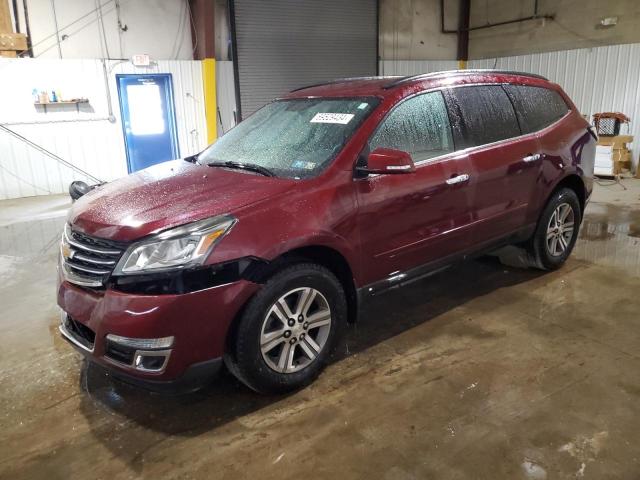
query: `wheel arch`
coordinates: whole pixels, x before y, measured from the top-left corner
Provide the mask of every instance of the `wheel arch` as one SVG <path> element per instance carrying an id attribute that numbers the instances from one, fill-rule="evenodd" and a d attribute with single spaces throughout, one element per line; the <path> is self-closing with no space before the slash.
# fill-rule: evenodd
<path id="1" fill-rule="evenodd" d="M 531 266 L 544 270 L 550 270 L 559 268 L 568 257 L 564 257 L 559 263 L 551 260 L 542 252 L 546 247 L 540 245 L 540 237 L 542 233 L 546 240 L 547 231 L 547 227 L 543 222 L 545 213 L 554 197 L 559 191 L 566 188 L 574 192 L 577 198 L 580 210 L 580 220 L 582 220 L 587 197 L 586 190 L 584 182 L 580 176 L 576 174 L 569 174 L 558 181 L 551 189 L 541 206 L 536 223 L 536 227 L 530 237 L 522 244 L 527 251 L 531 262 Z M 578 235 L 576 232 L 573 238 L 571 247 L 572 249 Z M 580 229 L 578 224 L 576 230 Z M 544 230 L 540 229 L 544 226 Z"/>
<path id="2" fill-rule="evenodd" d="M 296 263 L 309 262 L 318 264 L 326 268 L 335 275 L 343 287 L 347 301 L 347 319 L 349 323 L 355 323 L 358 315 L 358 303 L 357 288 L 353 275 L 353 271 L 345 256 L 335 249 L 324 245 L 309 245 L 288 250 L 269 262 L 261 262 L 258 268 L 251 273 L 250 280 L 259 283 L 264 283 L 278 271 L 285 267 Z M 250 297 L 236 314 L 228 329 L 225 350 L 227 354 L 231 353 L 230 346 L 235 337 L 239 320 L 242 316 L 248 303 L 251 299 Z"/>
<path id="3" fill-rule="evenodd" d="M 583 216 L 586 203 L 586 187 L 584 182 L 580 176 L 576 174 L 570 174 L 570 175 L 563 177 L 553 188 L 542 206 L 543 210 L 555 192 L 563 188 L 569 188 L 575 192 L 579 200 L 581 211 L 581 217 Z"/>
<path id="4" fill-rule="evenodd" d="M 268 264 L 266 269 L 262 271 L 256 281 L 263 282 L 281 268 L 286 265 L 303 262 L 311 262 L 325 267 L 335 275 L 344 289 L 347 300 L 348 318 L 349 324 L 356 321 L 358 312 L 357 291 L 353 271 L 346 257 L 336 249 L 325 245 L 318 244 L 299 247 L 286 251 Z"/>

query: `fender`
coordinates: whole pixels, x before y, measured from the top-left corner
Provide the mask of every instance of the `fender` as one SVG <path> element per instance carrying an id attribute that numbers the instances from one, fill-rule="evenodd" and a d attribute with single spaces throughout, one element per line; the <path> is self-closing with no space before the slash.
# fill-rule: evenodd
<path id="1" fill-rule="evenodd" d="M 360 286 L 360 257 L 350 243 L 344 238 L 334 233 L 326 231 L 320 231 L 316 232 L 311 232 L 287 239 L 287 241 L 274 245 L 260 257 L 266 260 L 273 261 L 283 255 L 301 248 L 324 247 L 331 249 L 339 253 L 347 262 L 352 272 L 356 286 Z"/>

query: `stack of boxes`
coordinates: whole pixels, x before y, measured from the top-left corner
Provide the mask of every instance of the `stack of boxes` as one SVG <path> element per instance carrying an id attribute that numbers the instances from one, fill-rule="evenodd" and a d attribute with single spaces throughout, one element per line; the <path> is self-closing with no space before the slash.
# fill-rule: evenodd
<path id="1" fill-rule="evenodd" d="M 595 174 L 605 176 L 614 176 L 622 173 L 622 171 L 631 169 L 631 152 L 628 148 L 628 144 L 633 141 L 633 136 L 629 135 L 618 135 L 614 136 L 600 136 L 597 144 L 596 151 Z"/>

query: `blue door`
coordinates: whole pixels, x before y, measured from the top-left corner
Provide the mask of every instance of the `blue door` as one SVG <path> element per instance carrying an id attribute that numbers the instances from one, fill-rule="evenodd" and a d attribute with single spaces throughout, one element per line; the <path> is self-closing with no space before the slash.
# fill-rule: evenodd
<path id="1" fill-rule="evenodd" d="M 129 173 L 134 172 L 168 160 L 179 158 L 179 151 L 176 132 L 174 106 L 171 74 L 119 74 L 116 75 Z"/>

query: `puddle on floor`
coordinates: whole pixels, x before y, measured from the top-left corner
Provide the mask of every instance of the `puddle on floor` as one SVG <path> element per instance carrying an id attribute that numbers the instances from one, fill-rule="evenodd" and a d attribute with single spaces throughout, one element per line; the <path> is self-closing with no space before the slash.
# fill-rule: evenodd
<path id="1" fill-rule="evenodd" d="M 592 203 L 588 205 L 581 229 L 580 234 L 573 253 L 574 258 L 599 265 L 623 269 L 627 274 L 640 277 L 640 211 L 630 207 L 599 203 Z"/>

